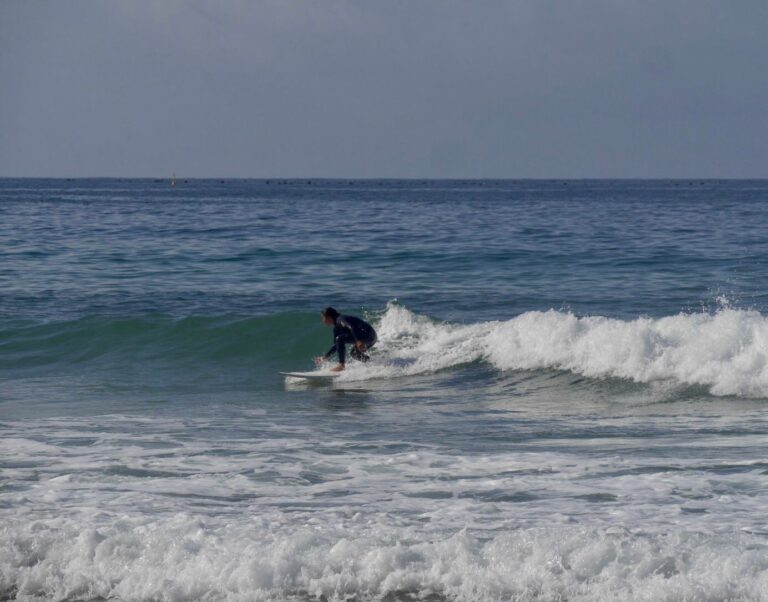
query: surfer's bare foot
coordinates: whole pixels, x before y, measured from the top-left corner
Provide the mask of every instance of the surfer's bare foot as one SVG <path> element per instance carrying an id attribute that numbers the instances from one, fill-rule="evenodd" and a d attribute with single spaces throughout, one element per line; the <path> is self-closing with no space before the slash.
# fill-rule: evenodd
<path id="1" fill-rule="evenodd" d="M 330 370 L 333 372 L 340 372 L 344 370 L 344 365 L 340 364 Z"/>

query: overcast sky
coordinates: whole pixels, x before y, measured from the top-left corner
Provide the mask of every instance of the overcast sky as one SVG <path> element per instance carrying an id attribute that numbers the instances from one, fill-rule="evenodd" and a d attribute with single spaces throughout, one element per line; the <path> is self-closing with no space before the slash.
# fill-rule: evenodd
<path id="1" fill-rule="evenodd" d="M 768 2 L 764 0 L 483 0 L 460 2 L 445 0 L 108 1 L 57 1 L 0 0 L 0 176 L 168 176 L 174 171 L 181 177 L 768 177 Z"/>

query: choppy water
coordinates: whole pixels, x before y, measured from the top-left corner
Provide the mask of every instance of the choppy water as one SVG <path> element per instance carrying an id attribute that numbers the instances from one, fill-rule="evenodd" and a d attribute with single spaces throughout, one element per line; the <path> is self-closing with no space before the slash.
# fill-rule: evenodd
<path id="1" fill-rule="evenodd" d="M 768 182 L 662 181 L 222 181 L 164 182 L 144 180 L 0 180 L 0 597 L 13 599 L 222 600 L 342 599 L 555 600 L 768 600 L 768 234 Z M 370 365 L 353 365 L 333 384 L 309 385 L 281 378 L 276 371 L 311 369 L 311 358 L 331 345 L 317 311 L 328 304 L 371 319 L 381 339 Z"/>

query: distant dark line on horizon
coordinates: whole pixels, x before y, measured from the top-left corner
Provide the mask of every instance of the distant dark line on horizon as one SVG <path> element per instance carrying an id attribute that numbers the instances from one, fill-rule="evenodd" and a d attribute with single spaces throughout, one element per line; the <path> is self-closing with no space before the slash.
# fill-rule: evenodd
<path id="1" fill-rule="evenodd" d="M 401 177 L 297 177 L 199 177 L 175 177 L 176 182 L 205 181 L 240 181 L 283 182 L 338 182 L 343 181 L 366 182 L 480 182 L 497 181 L 501 182 L 524 181 L 540 182 L 619 181 L 702 181 L 714 182 L 735 181 L 767 181 L 768 176 L 752 177 L 647 177 Z M 95 180 L 172 182 L 172 177 L 142 176 L 0 176 L 0 180 L 55 180 L 74 181 Z"/>

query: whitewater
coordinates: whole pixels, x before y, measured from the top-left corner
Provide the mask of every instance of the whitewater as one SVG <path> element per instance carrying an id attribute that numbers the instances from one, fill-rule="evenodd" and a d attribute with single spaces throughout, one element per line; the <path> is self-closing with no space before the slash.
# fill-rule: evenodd
<path id="1" fill-rule="evenodd" d="M 343 379 L 382 377 L 430 372 L 476 361 L 486 361 L 500 370 L 566 370 L 592 378 L 614 377 L 640 383 L 703 386 L 714 395 L 734 395 L 748 397 L 768 397 L 768 320 L 757 311 L 734 310 L 726 306 L 715 313 L 680 314 L 657 319 L 643 317 L 628 321 L 600 316 L 579 317 L 562 311 L 528 312 L 509 320 L 463 325 L 437 323 L 424 316 L 419 316 L 393 303 L 388 308 L 379 325 L 383 355 L 377 366 L 357 366 L 343 375 Z"/>
<path id="2" fill-rule="evenodd" d="M 179 180 L 176 186 L 153 180 L 0 180 L 0 599 L 31 601 L 484 601 L 768 601 L 768 352 L 766 181 L 517 181 Z M 285 379 L 278 372 L 308 370 L 332 342 L 318 312 L 328 304 L 371 321 L 379 336 L 369 364 L 352 363 L 332 384 Z M 347 239 L 317 216 L 326 208 L 362 229 Z"/>

